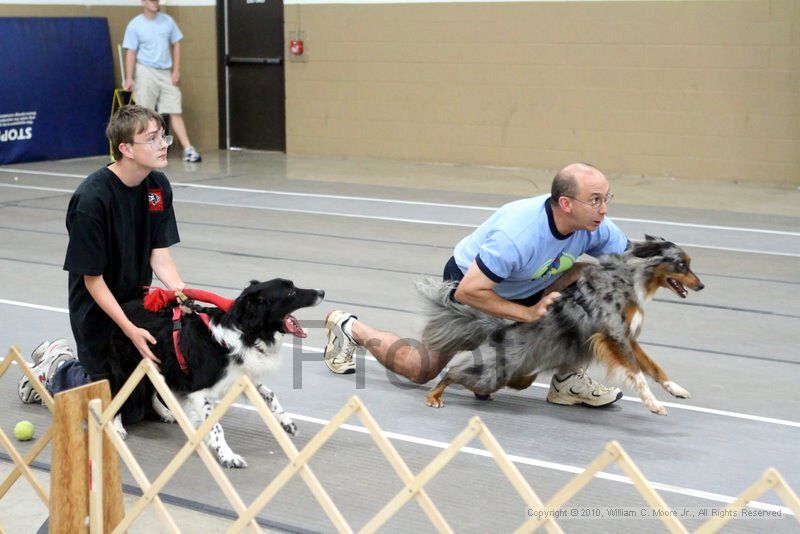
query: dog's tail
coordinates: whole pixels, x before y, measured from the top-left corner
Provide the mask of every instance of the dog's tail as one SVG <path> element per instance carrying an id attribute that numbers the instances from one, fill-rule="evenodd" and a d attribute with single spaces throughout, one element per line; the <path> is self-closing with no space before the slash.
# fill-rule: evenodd
<path id="1" fill-rule="evenodd" d="M 479 346 L 491 335 L 507 326 L 509 322 L 482 312 L 475 308 L 458 303 L 451 295 L 456 286 L 456 282 L 448 282 L 427 278 L 417 282 L 416 287 L 425 304 L 428 320 L 422 335 L 422 341 L 429 349 L 444 354 L 451 355 L 461 351 L 473 350 Z"/>

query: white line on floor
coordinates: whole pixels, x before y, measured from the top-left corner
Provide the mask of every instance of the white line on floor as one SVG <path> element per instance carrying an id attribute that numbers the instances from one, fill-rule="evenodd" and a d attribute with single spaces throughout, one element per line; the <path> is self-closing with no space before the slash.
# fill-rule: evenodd
<path id="1" fill-rule="evenodd" d="M 187 188 L 269 195 L 327 199 L 347 200 L 367 202 L 465 209 L 491 212 L 496 211 L 498 207 L 453 204 L 378 198 L 372 197 L 361 197 L 255 189 L 179 182 L 172 182 L 173 188 Z M 800 237 L 800 232 L 796 232 L 751 228 L 723 226 L 632 218 L 612 217 L 614 221 L 641 223 L 704 229 L 779 235 Z M 335 215 L 417 223 L 476 227 L 476 225 L 455 224 L 443 222 L 408 219 L 367 216 L 360 216 L 349 214 L 332 214 Z M 263 209 L 282 211 L 296 211 L 301 213 L 322 214 L 331 214 L 327 212 L 305 210 L 298 210 L 231 204 L 191 201 L 192 203 Z M 0 169 L 0 172 L 11 173 L 85 178 L 81 175 L 9 169 Z M 6 187 L 27 188 L 63 192 L 73 192 L 69 190 L 10 184 L 0 184 Z M 725 250 L 739 250 L 737 249 L 721 249 Z"/>
<path id="2" fill-rule="evenodd" d="M 680 404 L 668 402 L 661 402 L 665 406 L 671 408 L 733 418 L 748 420 L 756 422 L 799 428 L 800 428 L 800 422 L 741 413 L 702 407 L 685 404 Z M 14 306 L 26 308 L 68 314 L 68 309 L 42 305 L 5 299 L 0 299 L 0 304 L 4 304 Z M 302 350 L 306 352 L 317 353 L 322 353 L 324 349 L 315 347 L 303 346 Z M 639 398 L 625 396 L 620 400 L 641 403 Z M 535 383 L 532 385 L 542 388 L 549 388 L 549 384 L 541 383 Z M 291 343 L 284 343 L 282 347 L 294 350 L 295 346 Z M 367 355 L 364 359 L 377 363 L 377 361 L 372 355 Z"/>
<path id="3" fill-rule="evenodd" d="M 401 218 L 330 212 L 324 211 L 274 207 L 243 204 L 189 200 L 175 198 L 173 202 L 209 206 L 216 206 L 228 208 L 251 209 L 270 211 L 342 217 L 349 218 L 378 220 L 407 223 L 470 228 L 477 228 L 476 224 L 459 223 L 418 219 Z M 684 243 L 677 243 L 683 246 L 704 249 L 772 256 L 793 257 L 800 257 L 800 253 L 779 252 L 755 249 L 748 249 Z M 11 184 L 0 184 L 1 187 L 55 192 L 70 193 L 73 190 L 36 186 L 27 186 Z M 776 233 L 775 231 L 765 230 L 741 229 L 745 231 L 768 233 Z M 655 221 L 649 221 L 658 224 L 669 225 L 674 223 Z M 623 221 L 627 219 L 615 218 L 616 221 Z M 733 231 L 738 229 L 724 227 Z"/>
<path id="4" fill-rule="evenodd" d="M 736 497 L 668 484 L 650 481 L 650 485 L 656 490 L 690 496 L 723 503 L 730 503 L 735 501 Z M 516 464 L 525 465 L 575 474 L 581 474 L 585 469 L 580 467 L 530 458 L 517 455 L 508 455 L 509 459 Z M 383 434 L 389 439 L 442 449 L 448 448 L 450 443 L 397 433 L 384 431 Z M 790 508 L 758 501 L 750 501 L 747 506 L 757 509 L 778 512 L 789 515 L 795 515 Z M 595 478 L 633 485 L 632 480 L 625 476 L 602 472 L 598 472 Z M 287 413 L 291 418 L 315 424 L 324 425 L 329 424 L 328 420 L 291 413 Z M 472 455 L 493 458 L 492 454 L 487 450 L 471 447 L 463 447 L 460 452 Z M 350 431 L 368 434 L 368 429 L 359 425 L 343 424 L 341 428 Z M 234 407 L 250 411 L 257 411 L 253 406 L 234 402 Z"/>
<path id="5" fill-rule="evenodd" d="M 52 176 L 72 178 L 78 178 L 82 179 L 87 176 L 84 174 L 71 174 L 55 172 L 43 171 L 30 170 L 24 169 L 4 168 L 0 168 L 0 172 L 11 174 L 33 175 Z"/>

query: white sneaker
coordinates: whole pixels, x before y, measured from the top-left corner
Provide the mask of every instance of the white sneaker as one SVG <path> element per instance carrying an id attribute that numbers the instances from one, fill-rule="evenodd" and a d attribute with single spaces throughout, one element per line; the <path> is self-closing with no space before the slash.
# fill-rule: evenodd
<path id="1" fill-rule="evenodd" d="M 33 364 L 31 370 L 40 382 L 46 386 L 49 382 L 56 370 L 68 360 L 76 359 L 72 351 L 65 339 L 58 339 L 51 342 L 46 341 L 37 346 L 32 353 Z M 23 403 L 29 404 L 36 403 L 41 401 L 41 396 L 35 389 L 26 375 L 22 375 L 18 384 L 18 396 Z"/>
<path id="2" fill-rule="evenodd" d="M 44 356 L 45 351 L 50 346 L 50 341 L 45 340 L 38 345 L 31 353 L 31 359 L 33 362 L 34 366 L 39 364 Z"/>
<path id="3" fill-rule="evenodd" d="M 199 162 L 203 160 L 200 155 L 197 151 L 193 146 L 189 146 L 188 148 L 184 149 L 183 154 L 183 161 L 190 162 Z"/>
<path id="4" fill-rule="evenodd" d="M 620 399 L 623 395 L 620 389 L 615 387 L 609 388 L 592 380 L 583 370 L 583 368 L 564 377 L 560 377 L 554 374 L 547 397 L 547 402 L 563 405 L 569 405 L 582 404 L 593 407 L 605 406 L 613 403 Z"/>
<path id="5" fill-rule="evenodd" d="M 356 363 L 353 356 L 357 345 L 354 339 L 344 331 L 343 325 L 349 320 L 358 318 L 354 315 L 341 311 L 336 310 L 329 313 L 326 319 L 326 325 L 328 341 L 324 353 L 324 361 L 327 366 L 333 373 L 340 374 L 351 374 L 355 372 Z"/>

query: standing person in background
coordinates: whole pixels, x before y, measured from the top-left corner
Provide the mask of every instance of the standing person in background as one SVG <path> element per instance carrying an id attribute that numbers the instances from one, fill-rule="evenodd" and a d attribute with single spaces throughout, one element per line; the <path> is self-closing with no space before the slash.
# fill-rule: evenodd
<path id="1" fill-rule="evenodd" d="M 123 89 L 134 92 L 134 97 L 137 104 L 169 115 L 171 132 L 175 134 L 183 148 L 183 160 L 189 162 L 201 162 L 201 156 L 190 142 L 182 115 L 180 83 L 180 63 L 181 55 L 180 40 L 184 37 L 177 25 L 170 16 L 159 12 L 159 0 L 142 0 L 143 13 L 131 20 L 127 26 L 122 45 L 126 50 L 125 63 L 126 78 L 123 83 Z"/>

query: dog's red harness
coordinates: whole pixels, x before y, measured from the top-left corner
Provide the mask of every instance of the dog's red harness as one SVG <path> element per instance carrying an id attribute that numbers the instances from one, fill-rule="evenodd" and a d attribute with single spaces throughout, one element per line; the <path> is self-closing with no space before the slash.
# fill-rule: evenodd
<path id="1" fill-rule="evenodd" d="M 144 306 L 146 310 L 153 312 L 160 311 L 173 301 L 177 301 L 178 305 L 174 307 L 172 319 L 173 323 L 173 330 L 172 334 L 176 358 L 182 371 L 188 373 L 189 368 L 185 357 L 179 347 L 179 336 L 182 325 L 182 319 L 183 315 L 194 313 L 210 328 L 210 320 L 208 314 L 201 312 L 194 308 L 194 301 L 199 301 L 211 303 L 227 313 L 232 306 L 235 299 L 228 299 L 207 291 L 185 288 L 181 291 L 170 292 L 161 288 L 148 287 L 149 292 L 144 298 Z"/>

